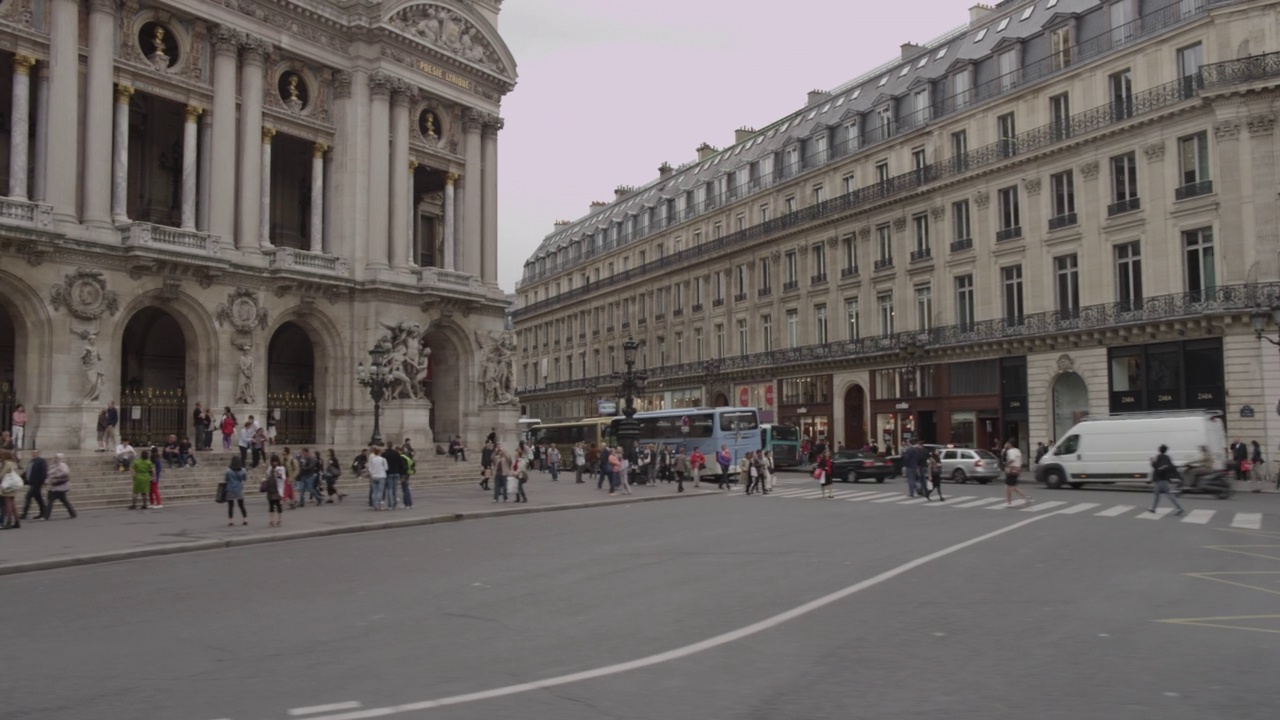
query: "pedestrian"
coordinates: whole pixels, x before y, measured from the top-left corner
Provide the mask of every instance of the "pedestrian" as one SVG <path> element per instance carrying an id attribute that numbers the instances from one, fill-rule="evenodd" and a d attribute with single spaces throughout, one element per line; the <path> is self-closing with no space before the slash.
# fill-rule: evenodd
<path id="1" fill-rule="evenodd" d="M 917 438 L 913 444 L 909 445 L 903 454 L 902 460 L 904 473 L 908 484 L 909 497 L 913 498 L 918 494 L 923 495 L 925 482 L 921 472 L 922 466 L 928 462 L 924 456 L 921 439 Z"/>
<path id="2" fill-rule="evenodd" d="M 195 439 L 195 449 L 199 450 L 203 449 L 203 424 L 204 410 L 201 403 L 197 401 L 192 415 L 193 431 Z"/>
<path id="3" fill-rule="evenodd" d="M 401 454 L 409 458 L 416 458 L 416 453 L 411 444 L 411 438 L 406 437 L 403 443 L 400 447 Z"/>
<path id="4" fill-rule="evenodd" d="M 300 474 L 300 465 L 290 448 L 286 446 L 282 450 L 281 458 L 282 464 L 285 469 L 288 483 L 284 499 L 288 500 L 291 509 L 296 509 L 300 502 L 305 506 L 305 499 L 302 494 Z"/>
<path id="5" fill-rule="evenodd" d="M 268 502 L 269 527 L 278 527 L 282 525 L 283 517 L 283 502 L 284 492 L 287 485 L 287 477 L 279 456 L 273 453 L 269 459 L 269 467 L 267 477 L 262 484 L 262 491 L 266 493 Z"/>
<path id="6" fill-rule="evenodd" d="M 20 519 L 24 520 L 28 519 L 29 510 L 33 500 L 36 504 L 38 512 L 37 518 L 43 517 L 46 512 L 46 504 L 43 495 L 43 489 L 48 477 L 48 465 L 45 459 L 41 457 L 39 449 L 33 448 L 30 454 L 30 458 L 26 470 L 26 493 Z"/>
<path id="7" fill-rule="evenodd" d="M 763 464 L 765 476 L 765 494 L 769 494 L 773 491 L 775 477 L 774 473 L 775 469 L 774 459 L 772 450 L 767 450 L 763 452 Z"/>
<path id="8" fill-rule="evenodd" d="M 51 519 L 54 503 L 60 501 L 72 519 L 77 518 L 77 513 L 70 502 L 68 494 L 71 488 L 69 470 L 64 454 L 56 453 L 53 463 L 49 467 L 48 473 L 49 495 L 46 508 L 42 516 L 45 521 Z"/>
<path id="9" fill-rule="evenodd" d="M 0 526 L 5 529 L 20 529 L 20 520 L 16 508 L 16 496 L 23 486 L 23 482 L 17 471 L 17 457 L 11 449 L 0 449 L 0 500 L 3 504 L 3 521 Z"/>
<path id="10" fill-rule="evenodd" d="M 117 443 L 119 435 L 117 431 L 119 422 L 119 412 L 113 401 L 109 401 L 106 412 L 107 414 L 107 439 L 106 446 L 109 447 Z"/>
<path id="11" fill-rule="evenodd" d="M 940 501 L 946 501 L 942 494 L 941 467 L 940 457 L 936 448 L 932 452 L 928 453 L 927 459 L 928 479 L 925 484 L 924 495 L 927 501 L 931 501 L 931 494 L 936 491 Z"/>
<path id="12" fill-rule="evenodd" d="M 482 450 L 481 460 L 482 468 L 482 473 L 480 485 L 481 489 L 487 491 L 490 489 L 490 478 L 494 475 L 493 470 L 495 447 L 493 442 L 487 440 Z"/>
<path id="13" fill-rule="evenodd" d="M 1232 457 L 1232 467 L 1237 481 L 1243 481 L 1247 478 L 1244 468 L 1245 464 L 1248 460 L 1248 446 L 1237 437 L 1230 446 Z"/>
<path id="14" fill-rule="evenodd" d="M 381 454 L 387 465 L 387 482 L 384 490 L 386 497 L 386 503 L 389 510 L 397 510 L 399 506 L 399 492 L 401 479 L 405 473 L 405 464 L 399 451 L 393 446 L 388 446 Z"/>
<path id="15" fill-rule="evenodd" d="M 233 520 L 235 508 L 238 504 L 242 518 L 242 525 L 248 525 L 247 518 L 247 512 L 244 500 L 244 485 L 248 476 L 241 457 L 233 455 L 230 460 L 228 468 L 224 473 L 225 495 L 225 500 L 227 508 L 228 526 L 234 526 Z"/>
<path id="16" fill-rule="evenodd" d="M 1006 441 L 1003 449 L 1006 495 L 1006 508 L 1014 507 L 1012 500 L 1015 493 L 1021 497 L 1028 506 L 1033 502 L 1032 498 L 1024 493 L 1017 485 L 1022 468 L 1023 460 L 1021 450 L 1016 447 L 1012 441 Z"/>
<path id="17" fill-rule="evenodd" d="M 238 438 L 238 445 L 242 466 L 248 465 L 249 460 L 249 451 L 255 434 L 255 430 L 251 420 L 246 420 L 239 430 Z"/>
<path id="18" fill-rule="evenodd" d="M 1162 495 L 1167 496 L 1176 509 L 1176 515 L 1180 516 L 1184 514 L 1184 510 L 1171 492 L 1170 480 L 1178 476 L 1178 471 L 1171 458 L 1167 455 L 1168 449 L 1167 445 L 1161 444 L 1158 449 L 1158 455 L 1151 460 L 1152 467 L 1153 503 L 1148 512 L 1154 513 L 1158 506 Z"/>
<path id="19" fill-rule="evenodd" d="M 107 452 L 109 448 L 107 443 L 108 439 L 107 411 L 104 409 L 99 412 L 96 425 L 96 430 L 98 441 L 98 447 L 96 452 Z"/>
<path id="20" fill-rule="evenodd" d="M 157 460 L 152 463 L 152 476 L 149 483 L 148 494 L 150 509 L 156 510 L 163 508 L 160 490 L 160 481 L 162 470 L 160 461 Z M 156 458 L 154 447 L 152 450 L 152 457 Z"/>
<path id="21" fill-rule="evenodd" d="M 302 493 L 298 499 L 299 507 L 305 507 L 308 497 L 315 499 L 317 507 L 325 502 L 317 487 L 320 469 L 320 464 L 318 456 L 312 453 L 311 448 L 302 448 L 298 466 L 302 487 Z"/>
<path id="22" fill-rule="evenodd" d="M 605 482 L 610 480 L 613 470 L 612 455 L 614 454 L 612 450 L 609 446 L 605 445 L 600 448 L 597 472 L 598 477 L 597 484 L 597 490 L 602 489 Z"/>
<path id="23" fill-rule="evenodd" d="M 229 406 L 224 407 L 224 413 L 220 422 L 220 430 L 222 434 L 222 446 L 224 451 L 228 451 L 231 449 L 233 436 L 238 426 L 238 422 L 234 414 Z"/>
<path id="24" fill-rule="evenodd" d="M 25 428 L 29 419 L 22 403 L 17 403 L 14 407 L 11 417 L 11 435 L 15 450 L 22 450 L 25 438 Z"/>
<path id="25" fill-rule="evenodd" d="M 148 509 L 149 497 L 152 480 L 154 476 L 154 468 L 149 450 L 143 450 L 139 456 L 132 461 L 131 468 L 133 474 L 132 485 L 132 503 L 129 509 L 133 510 L 138 509 L 138 503 L 141 499 L 143 511 Z"/>
<path id="26" fill-rule="evenodd" d="M 513 470 L 517 484 L 516 498 L 514 502 L 527 504 L 528 500 L 525 488 L 528 479 L 528 474 L 529 462 L 525 451 L 521 449 L 517 451 L 513 466 Z"/>
<path id="27" fill-rule="evenodd" d="M 1262 488 L 1263 476 L 1265 475 L 1264 460 L 1258 440 L 1251 441 L 1252 450 L 1250 459 L 1251 465 L 1251 474 L 1254 484 L 1251 492 L 1256 493 L 1260 493 Z"/>
<path id="28" fill-rule="evenodd" d="M 341 466 L 335 451 L 331 448 L 328 452 L 328 457 L 323 474 L 326 488 L 327 497 L 326 504 L 333 504 L 335 495 L 340 503 L 347 496 L 336 488 L 336 484 L 341 475 Z"/>
<path id="29" fill-rule="evenodd" d="M 615 495 L 620 489 L 626 496 L 631 494 L 628 478 L 630 467 L 629 461 L 623 454 L 621 446 L 615 448 L 610 457 L 610 495 Z"/>
<path id="30" fill-rule="evenodd" d="M 680 445 L 677 449 L 675 457 L 673 461 L 673 469 L 677 485 L 677 493 L 684 493 L 684 483 L 691 471 L 691 463 L 689 457 L 685 454 L 685 445 Z"/>
<path id="31" fill-rule="evenodd" d="M 1036 451 L 1034 457 L 1034 461 L 1035 465 L 1039 465 L 1044 456 L 1046 455 L 1049 449 L 1044 442 L 1038 442 Z"/>
<path id="32" fill-rule="evenodd" d="M 512 471 L 512 459 L 497 441 L 493 441 L 493 463 L 491 468 L 493 476 L 493 502 L 497 503 L 500 496 L 503 503 L 508 501 L 508 478 Z"/>
<path id="33" fill-rule="evenodd" d="M 815 477 L 820 480 L 820 487 L 823 498 L 834 498 L 833 479 L 833 464 L 829 453 L 825 452 L 818 457 L 815 463 Z"/>
<path id="34" fill-rule="evenodd" d="M 195 457 L 192 444 L 186 436 L 183 436 L 178 444 L 178 452 L 180 465 L 183 467 L 196 467 L 198 463 Z"/>
<path id="35" fill-rule="evenodd" d="M 551 445 L 547 451 L 547 457 L 549 469 L 552 481 L 558 481 L 558 476 L 560 471 L 561 453 L 556 445 Z"/>
<path id="36" fill-rule="evenodd" d="M 251 466 L 256 469 L 261 462 L 265 462 L 266 456 L 265 449 L 269 441 L 268 432 L 260 427 L 254 428 L 250 443 L 252 461 Z"/>
<path id="37" fill-rule="evenodd" d="M 690 469 L 693 479 L 695 488 L 700 488 L 700 479 L 702 472 L 705 468 L 705 456 L 701 451 L 700 447 L 695 447 L 689 457 Z"/>
<path id="38" fill-rule="evenodd" d="M 411 492 L 410 483 L 411 477 L 416 474 L 416 462 L 414 456 L 407 451 L 412 448 L 406 448 L 402 446 L 400 451 L 405 467 L 405 471 L 401 478 L 401 486 L 402 496 L 406 509 L 411 509 L 413 506 L 413 500 Z"/>
<path id="39" fill-rule="evenodd" d="M 726 445 L 722 445 L 720 450 L 716 454 L 716 460 L 720 470 L 720 474 L 718 480 L 718 489 L 731 489 L 729 477 L 729 469 L 732 463 L 732 457 Z"/>
<path id="40" fill-rule="evenodd" d="M 370 479 L 370 504 L 376 512 L 384 510 L 385 488 L 388 476 L 388 463 L 382 455 L 381 448 L 375 446 L 371 450 L 367 466 Z"/>

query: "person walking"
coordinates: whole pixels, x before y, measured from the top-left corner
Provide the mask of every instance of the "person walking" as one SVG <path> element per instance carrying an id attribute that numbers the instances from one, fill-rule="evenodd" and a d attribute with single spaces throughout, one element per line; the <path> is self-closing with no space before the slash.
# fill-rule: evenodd
<path id="1" fill-rule="evenodd" d="M 690 469 L 693 479 L 695 488 L 700 488 L 700 480 L 702 472 L 705 468 L 705 456 L 701 451 L 700 447 L 695 447 L 689 457 Z"/>
<path id="2" fill-rule="evenodd" d="M 925 484 L 924 491 L 924 495 L 927 501 L 931 501 L 931 494 L 936 491 L 940 501 L 945 501 L 942 492 L 941 467 L 940 457 L 936 449 L 928 453 L 927 460 L 928 479 Z"/>
<path id="3" fill-rule="evenodd" d="M 773 454 L 772 450 L 767 450 L 763 452 L 763 460 L 765 476 L 765 494 L 769 494 L 774 490 L 775 472 L 775 467 Z"/>
<path id="4" fill-rule="evenodd" d="M 1023 458 L 1020 449 L 1016 447 L 1012 441 L 1006 441 L 1003 449 L 1006 495 L 1006 508 L 1014 507 L 1012 500 L 1015 493 L 1021 497 L 1028 506 L 1034 501 L 1018 487 L 1019 476 L 1022 470 Z"/>
<path id="5" fill-rule="evenodd" d="M 513 466 L 513 470 L 517 484 L 517 488 L 515 502 L 520 503 L 528 503 L 527 493 L 526 495 L 525 487 L 529 477 L 528 475 L 529 463 L 525 450 L 521 449 L 517 451 Z"/>
<path id="6" fill-rule="evenodd" d="M 16 495 L 23 486 L 22 480 L 18 473 L 17 457 L 11 449 L 0 449 L 0 501 L 3 505 L 1 514 L 2 518 L 0 525 L 3 529 L 21 529 L 20 520 L 16 508 Z"/>
<path id="7" fill-rule="evenodd" d="M 614 448 L 610 455 L 610 495 L 615 495 L 620 491 L 627 495 L 631 494 L 628 476 L 630 472 L 630 462 L 623 453 L 623 448 L 619 446 Z"/>
<path id="8" fill-rule="evenodd" d="M 163 508 L 160 490 L 160 481 L 162 470 L 162 463 L 156 458 L 155 449 L 152 449 L 153 467 L 153 473 L 149 485 L 148 500 L 149 498 L 150 509 L 155 510 Z"/>
<path id="9" fill-rule="evenodd" d="M 1155 513 L 1162 495 L 1167 496 L 1176 509 L 1176 515 L 1180 516 L 1184 514 L 1183 509 L 1171 491 L 1170 481 L 1178 476 L 1178 471 L 1171 458 L 1167 455 L 1168 449 L 1167 445 L 1161 444 L 1158 449 L 1158 454 L 1151 461 L 1152 468 L 1153 502 L 1152 507 L 1148 509 L 1148 513 Z"/>
<path id="10" fill-rule="evenodd" d="M 817 477 L 820 481 L 820 486 L 823 498 L 834 498 L 833 479 L 833 464 L 829 452 L 825 452 L 817 458 L 815 462 Z"/>
<path id="11" fill-rule="evenodd" d="M 1254 483 L 1251 492 L 1259 494 L 1262 490 L 1262 485 L 1265 473 L 1265 465 L 1259 442 L 1255 440 L 1251 442 L 1251 451 L 1250 460 L 1251 464 L 1250 473 Z"/>
<path id="12" fill-rule="evenodd" d="M 744 459 L 747 467 L 747 482 L 745 490 L 745 495 L 751 495 L 758 489 L 762 490 L 762 485 L 759 474 L 759 464 L 756 459 L 756 452 L 749 452 Z"/>
<path id="13" fill-rule="evenodd" d="M 487 491 L 490 489 L 490 479 L 494 474 L 493 467 L 494 463 L 495 445 L 492 441 L 487 440 L 482 449 L 481 461 L 482 469 L 482 478 L 480 484 L 481 489 Z"/>
<path id="14" fill-rule="evenodd" d="M 324 499 L 319 492 L 318 485 L 320 466 L 320 458 L 312 452 L 310 448 L 303 448 L 297 464 L 303 490 L 298 500 L 300 507 L 305 507 L 308 498 L 314 498 L 317 506 L 324 504 Z"/>
<path id="15" fill-rule="evenodd" d="M 732 457 L 726 445 L 722 445 L 720 450 L 716 454 L 716 460 L 720 469 L 720 473 L 718 479 L 718 489 L 726 490 L 731 488 L 729 477 L 729 469 L 732 463 Z"/>
<path id="16" fill-rule="evenodd" d="M 676 480 L 678 493 L 684 493 L 684 481 L 689 475 L 691 471 L 691 463 L 689 458 L 686 454 L 684 445 L 679 445 L 673 463 L 673 468 Z"/>
<path id="17" fill-rule="evenodd" d="M 278 527 L 282 525 L 283 517 L 283 501 L 284 493 L 287 482 L 287 477 L 279 456 L 273 453 L 269 459 L 269 467 L 267 477 L 262 484 L 262 490 L 267 495 L 268 505 L 269 527 Z"/>
<path id="18" fill-rule="evenodd" d="M 46 509 L 41 517 L 45 520 L 50 520 L 55 502 L 61 502 L 72 519 L 77 518 L 77 513 L 71 503 L 68 495 L 71 488 L 71 480 L 69 470 L 64 454 L 56 453 L 54 462 L 49 465 L 48 473 L 49 495 Z"/>
<path id="19" fill-rule="evenodd" d="M 224 407 L 224 412 L 219 426 L 222 434 L 222 446 L 224 451 L 230 451 L 232 446 L 232 440 L 238 426 L 238 422 L 230 407 Z"/>
<path id="20" fill-rule="evenodd" d="M 1247 462 L 1249 454 L 1248 446 L 1237 437 L 1230 446 L 1232 457 L 1232 467 L 1237 481 L 1242 481 L 1246 479 L 1244 464 Z"/>
<path id="21" fill-rule="evenodd" d="M 25 429 L 28 419 L 23 404 L 17 402 L 11 415 L 11 434 L 12 440 L 15 450 L 22 450 L 25 438 Z"/>
<path id="22" fill-rule="evenodd" d="M 44 486 L 48 477 L 48 463 L 40 454 L 39 449 L 32 448 L 26 470 L 26 482 L 27 488 L 20 518 L 22 520 L 28 519 L 29 510 L 33 500 L 37 506 L 37 518 L 43 517 L 46 512 L 46 504 L 43 494 Z"/>
<path id="23" fill-rule="evenodd" d="M 918 437 L 905 451 L 902 458 L 904 472 L 908 485 L 908 491 L 909 497 L 914 498 L 917 494 L 924 495 L 924 483 L 921 477 L 921 465 L 925 463 L 925 459 L 922 449 L 921 441 Z"/>
<path id="24" fill-rule="evenodd" d="M 155 470 L 151 458 L 150 450 L 143 450 L 139 456 L 133 460 L 131 467 L 133 475 L 132 488 L 132 503 L 129 509 L 138 509 L 138 500 L 142 501 L 142 509 L 147 511 L 148 507 L 151 484 Z"/>
<path id="25" fill-rule="evenodd" d="M 512 472 L 512 459 L 496 440 L 493 444 L 493 463 L 492 467 L 493 479 L 493 502 L 498 503 L 500 496 L 502 502 L 508 502 L 508 479 Z"/>
<path id="26" fill-rule="evenodd" d="M 580 441 L 574 444 L 572 451 L 575 477 L 575 484 L 584 484 L 583 475 L 586 466 L 586 451 L 583 443 Z"/>
<path id="27" fill-rule="evenodd" d="M 608 481 L 612 490 L 615 484 L 613 480 L 614 452 L 611 447 L 604 445 L 600 449 L 597 473 L 598 474 L 597 489 L 602 489 L 605 482 Z"/>
<path id="28" fill-rule="evenodd" d="M 371 449 L 367 465 L 370 482 L 370 504 L 375 511 L 384 511 L 385 487 L 388 476 L 388 463 L 382 455 L 382 449 L 376 446 Z"/>
<path id="29" fill-rule="evenodd" d="M 548 466 L 552 481 L 558 481 L 558 477 L 560 470 L 561 454 L 557 446 L 551 444 L 547 451 L 547 458 Z"/>
<path id="30" fill-rule="evenodd" d="M 327 498 L 325 503 L 332 504 L 336 495 L 338 501 L 340 502 L 346 497 L 346 493 L 341 493 L 337 488 L 336 484 L 342 473 L 341 465 L 333 448 L 328 451 L 328 458 L 324 468 L 323 477 L 325 482 Z"/>
<path id="31" fill-rule="evenodd" d="M 247 518 L 247 512 L 244 500 L 244 486 L 247 479 L 247 474 L 242 458 L 232 455 L 228 467 L 224 472 L 223 482 L 225 486 L 225 501 L 227 508 L 228 526 L 234 526 L 234 511 L 237 504 L 240 510 L 242 519 L 242 525 L 248 525 Z"/>

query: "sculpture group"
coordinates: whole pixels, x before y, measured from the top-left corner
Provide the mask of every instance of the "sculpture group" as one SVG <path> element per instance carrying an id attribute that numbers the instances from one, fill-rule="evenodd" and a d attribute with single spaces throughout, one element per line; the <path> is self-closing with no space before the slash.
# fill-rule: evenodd
<path id="1" fill-rule="evenodd" d="M 386 400 L 405 399 L 426 399 L 428 395 L 426 385 L 429 378 L 429 364 L 431 351 L 424 341 L 426 329 L 416 322 L 401 321 L 393 325 L 380 323 L 387 331 L 378 341 L 377 345 L 385 354 L 384 362 L 390 382 L 386 392 Z"/>
<path id="2" fill-rule="evenodd" d="M 483 391 L 483 403 L 493 405 L 518 405 L 519 401 L 514 392 L 513 368 L 516 345 L 513 331 L 483 334 L 477 331 L 474 336 L 482 352 L 482 366 L 481 383 Z"/>

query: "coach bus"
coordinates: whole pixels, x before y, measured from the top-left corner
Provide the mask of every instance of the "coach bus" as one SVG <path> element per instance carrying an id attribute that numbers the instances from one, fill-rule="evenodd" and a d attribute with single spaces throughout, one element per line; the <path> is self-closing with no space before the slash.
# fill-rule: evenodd
<path id="1" fill-rule="evenodd" d="M 561 454 L 561 463 L 563 467 L 572 467 L 573 447 L 578 442 L 582 442 L 588 449 L 593 443 L 598 447 L 606 443 L 615 444 L 611 434 L 611 425 L 617 418 L 609 416 L 557 423 L 547 423 L 535 425 L 528 430 L 532 442 L 538 444 L 555 445 Z"/>
<path id="2" fill-rule="evenodd" d="M 639 424 L 639 439 L 642 445 L 652 444 L 659 448 L 665 445 L 674 448 L 683 446 L 688 454 L 699 448 L 707 459 L 707 470 L 716 472 L 714 454 L 724 445 L 729 450 L 735 467 L 730 473 L 736 476 L 736 463 L 748 453 L 761 449 L 761 433 L 757 410 L 753 408 L 720 407 L 716 408 L 698 407 L 637 413 L 634 418 Z M 622 418 L 615 418 L 614 438 L 616 436 L 616 422 Z"/>
<path id="3" fill-rule="evenodd" d="M 774 467 L 778 469 L 798 466 L 803 464 L 804 460 L 801 455 L 800 432 L 796 426 L 784 424 L 762 424 L 761 429 L 761 443 L 762 449 L 773 452 Z"/>

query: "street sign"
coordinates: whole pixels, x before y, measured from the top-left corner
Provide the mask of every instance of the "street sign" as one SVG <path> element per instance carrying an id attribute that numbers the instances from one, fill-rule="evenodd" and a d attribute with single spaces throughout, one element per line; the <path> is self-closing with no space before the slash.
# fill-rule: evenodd
<path id="1" fill-rule="evenodd" d="M 1253 406 L 1246 405 L 1241 407 L 1240 411 L 1240 418 L 1251 418 L 1255 417 L 1255 412 Z"/>
<path id="2" fill-rule="evenodd" d="M 598 400 L 598 416 L 613 416 L 618 414 L 617 402 L 614 400 Z"/>
<path id="3" fill-rule="evenodd" d="M 771 408 L 774 406 L 774 386 L 770 384 L 765 387 L 764 394 L 765 403 L 766 407 Z"/>

